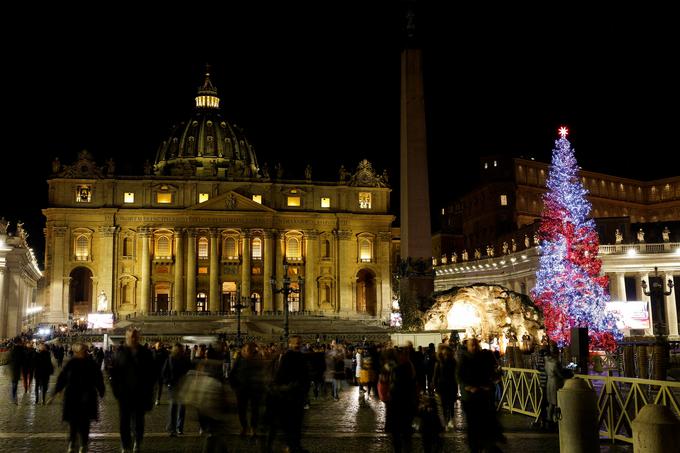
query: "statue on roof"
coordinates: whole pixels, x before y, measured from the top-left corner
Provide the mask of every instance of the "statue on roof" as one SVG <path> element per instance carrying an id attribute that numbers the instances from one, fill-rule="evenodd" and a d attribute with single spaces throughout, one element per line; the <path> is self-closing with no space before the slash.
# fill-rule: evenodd
<path id="1" fill-rule="evenodd" d="M 3 217 L 1 218 L 0 219 L 0 234 L 5 235 L 7 234 L 7 230 L 9 226 L 10 223 Z"/>
<path id="2" fill-rule="evenodd" d="M 667 226 L 665 226 L 663 231 L 662 232 L 662 236 L 663 242 L 669 242 L 670 240 L 670 231 Z"/>
<path id="3" fill-rule="evenodd" d="M 311 181 L 312 177 L 312 168 L 310 164 L 308 164 L 305 168 L 305 178 L 307 181 Z"/>
<path id="4" fill-rule="evenodd" d="M 386 187 L 386 184 L 381 177 L 376 174 L 371 164 L 367 159 L 363 159 L 359 164 L 355 173 L 351 177 L 349 183 L 350 186 L 367 187 Z"/>

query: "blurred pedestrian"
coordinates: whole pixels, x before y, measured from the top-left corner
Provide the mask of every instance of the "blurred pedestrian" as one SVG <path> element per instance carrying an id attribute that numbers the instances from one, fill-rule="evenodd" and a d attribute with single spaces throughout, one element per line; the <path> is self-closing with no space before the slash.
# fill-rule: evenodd
<path id="1" fill-rule="evenodd" d="M 179 384 L 182 378 L 187 374 L 191 367 L 191 363 L 184 353 L 184 349 L 182 345 L 178 343 L 173 346 L 171 354 L 167 359 L 162 369 L 163 384 L 167 385 L 170 399 L 169 419 L 166 428 L 170 436 L 174 436 L 183 434 L 185 414 L 185 407 L 179 398 Z"/>
<path id="2" fill-rule="evenodd" d="M 391 435 L 395 453 L 399 453 L 403 451 L 411 451 L 413 428 L 413 423 L 418 407 L 418 388 L 416 370 L 410 359 L 411 348 L 400 348 L 396 353 L 396 363 L 390 373 L 389 384 L 389 396 L 386 405 L 386 429 Z"/>
<path id="3" fill-rule="evenodd" d="M 263 364 L 256 344 L 251 342 L 243 346 L 241 354 L 238 355 L 234 362 L 230 377 L 230 383 L 236 395 L 237 406 L 237 410 L 241 427 L 241 436 L 255 436 L 258 425 L 259 417 L 261 396 L 264 392 L 264 375 Z M 248 408 L 250 408 L 250 418 L 247 417 Z"/>
<path id="4" fill-rule="evenodd" d="M 156 382 L 156 394 L 155 405 L 158 406 L 160 402 L 164 385 L 162 373 L 163 368 L 167 360 L 168 356 L 168 352 L 164 346 L 161 342 L 157 342 L 152 352 L 154 365 L 154 374 Z"/>
<path id="5" fill-rule="evenodd" d="M 31 384 L 34 376 L 35 366 L 35 357 L 36 353 L 35 349 L 33 345 L 30 341 L 26 341 L 24 349 L 24 354 L 21 368 L 22 372 L 23 379 L 24 393 L 28 393 Z"/>
<path id="6" fill-rule="evenodd" d="M 70 426 L 68 452 L 72 453 L 76 451 L 76 447 L 79 443 L 78 453 L 83 453 L 87 451 L 89 439 L 90 421 L 98 419 L 98 395 L 103 398 L 105 391 L 103 377 L 100 369 L 92 358 L 88 354 L 84 345 L 77 343 L 72 348 L 74 354 L 59 374 L 53 396 L 49 398 L 50 403 L 54 397 L 64 389 L 63 420 L 68 422 Z"/>
<path id="7" fill-rule="evenodd" d="M 113 392 L 119 404 L 119 416 L 122 453 L 127 453 L 131 450 L 136 453 L 141 451 L 141 445 L 144 433 L 144 414 L 153 407 L 153 386 L 156 380 L 154 373 L 153 357 L 150 351 L 139 343 L 140 335 L 138 330 L 131 328 L 126 331 L 126 338 L 125 345 L 120 347 L 115 356 L 111 372 L 111 383 Z M 133 423 L 134 445 L 131 432 L 131 421 Z"/>
<path id="8" fill-rule="evenodd" d="M 445 425 L 449 429 L 453 428 L 454 409 L 456 400 L 458 396 L 458 384 L 456 378 L 456 363 L 453 350 L 448 346 L 443 344 L 439 346 L 438 356 L 434 367 L 433 378 L 433 387 L 442 409 Z"/>
<path id="9" fill-rule="evenodd" d="M 17 393 L 18 383 L 21 378 L 22 370 L 25 354 L 25 350 L 21 340 L 17 339 L 11 349 L 9 358 L 11 385 L 11 399 L 14 404 L 18 404 Z"/>

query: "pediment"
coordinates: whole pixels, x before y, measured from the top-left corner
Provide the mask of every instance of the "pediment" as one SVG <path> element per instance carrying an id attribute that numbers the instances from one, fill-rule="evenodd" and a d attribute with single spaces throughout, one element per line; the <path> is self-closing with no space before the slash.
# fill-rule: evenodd
<path id="1" fill-rule="evenodd" d="M 263 212 L 271 213 L 272 212 L 277 212 L 273 209 L 256 202 L 234 191 L 230 191 L 213 198 L 212 198 L 202 203 L 199 203 L 188 208 L 190 210 L 230 211 L 240 211 Z"/>

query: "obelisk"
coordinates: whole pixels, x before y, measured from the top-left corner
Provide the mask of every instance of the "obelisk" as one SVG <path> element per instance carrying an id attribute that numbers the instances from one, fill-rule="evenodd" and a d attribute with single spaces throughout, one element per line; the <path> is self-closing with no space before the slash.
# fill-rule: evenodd
<path id="1" fill-rule="evenodd" d="M 425 110 L 422 65 L 422 52 L 416 40 L 414 2 L 409 2 L 406 18 L 406 40 L 401 56 L 401 112 L 400 135 L 400 223 L 401 233 L 400 253 L 401 257 L 400 270 L 400 305 L 404 329 L 421 327 L 416 312 L 429 306 L 433 292 L 432 249 L 430 215 Z"/>

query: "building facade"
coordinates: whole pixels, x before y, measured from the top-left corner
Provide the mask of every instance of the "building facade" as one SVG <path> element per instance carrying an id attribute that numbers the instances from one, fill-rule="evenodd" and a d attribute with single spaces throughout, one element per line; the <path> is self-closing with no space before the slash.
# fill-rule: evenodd
<path id="1" fill-rule="evenodd" d="M 247 307 L 244 313 L 263 313 L 283 310 L 283 295 L 274 291 L 289 276 L 292 291 L 288 296 L 289 310 L 381 317 L 388 317 L 391 310 L 391 229 L 394 218 L 389 212 L 390 189 L 384 176 L 376 174 L 368 160 L 361 161 L 353 173 L 341 167 L 337 181 L 325 182 L 313 180 L 311 166 L 304 169 L 305 180 L 286 180 L 281 165 L 271 169 L 259 164 L 253 147 L 241 130 L 221 117 L 218 94 L 208 75 L 198 91 L 193 117 L 173 128 L 170 137 L 159 145 L 154 164 L 147 164 L 143 176 L 118 176 L 112 160 L 99 168 L 90 153 L 83 151 L 72 165 L 63 166 L 55 161 L 49 185 L 49 206 L 42 211 L 46 218 L 45 301 L 48 321 L 56 322 L 95 311 L 107 311 L 122 315 L 133 313 L 210 311 L 232 313 L 239 302 Z"/>
<path id="2" fill-rule="evenodd" d="M 0 221 L 0 339 L 13 337 L 19 334 L 32 324 L 40 308 L 37 304 L 38 294 L 38 286 L 42 275 L 34 255 L 27 243 L 27 235 L 20 222 L 14 234 L 8 233 L 9 223 L 3 217 Z"/>

